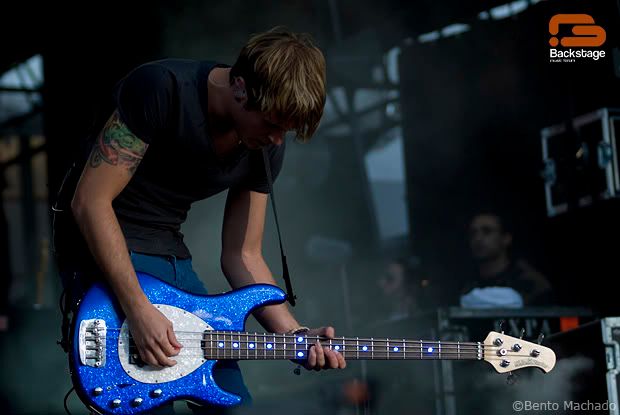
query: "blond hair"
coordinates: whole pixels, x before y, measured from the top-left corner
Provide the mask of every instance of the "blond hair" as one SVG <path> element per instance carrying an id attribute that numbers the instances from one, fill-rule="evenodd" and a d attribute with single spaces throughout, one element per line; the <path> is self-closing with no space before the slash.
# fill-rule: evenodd
<path id="1" fill-rule="evenodd" d="M 236 62 L 231 69 L 230 76 L 231 85 L 237 75 L 245 79 L 249 107 L 273 116 L 280 122 L 284 122 L 296 131 L 297 138 L 306 142 L 316 130 L 322 116 L 326 98 L 326 64 L 322 53 L 314 43 L 310 35 L 293 33 L 282 27 L 276 27 L 268 31 L 254 35 L 242 49 Z"/>

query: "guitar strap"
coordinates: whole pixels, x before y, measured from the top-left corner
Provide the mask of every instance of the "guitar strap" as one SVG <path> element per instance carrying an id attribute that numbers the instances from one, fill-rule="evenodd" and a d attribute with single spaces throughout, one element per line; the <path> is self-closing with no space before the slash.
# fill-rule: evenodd
<path id="1" fill-rule="evenodd" d="M 296 297 L 293 292 L 292 285 L 290 279 L 286 258 L 283 247 L 276 207 L 273 186 L 273 181 L 271 171 L 269 158 L 265 147 L 263 147 L 262 152 L 270 196 L 277 231 L 281 256 L 283 277 L 286 286 L 287 294 L 287 299 L 292 306 L 295 306 L 295 301 Z"/>
<path id="2" fill-rule="evenodd" d="M 78 299 L 75 297 L 77 293 L 75 287 L 78 276 L 78 272 L 70 272 L 70 276 L 64 273 L 64 278 L 69 278 L 69 281 L 63 281 L 64 287 L 59 300 L 59 306 L 62 315 L 61 336 L 61 340 L 56 342 L 63 350 L 66 354 L 70 351 L 71 345 L 71 321 L 77 309 Z"/>

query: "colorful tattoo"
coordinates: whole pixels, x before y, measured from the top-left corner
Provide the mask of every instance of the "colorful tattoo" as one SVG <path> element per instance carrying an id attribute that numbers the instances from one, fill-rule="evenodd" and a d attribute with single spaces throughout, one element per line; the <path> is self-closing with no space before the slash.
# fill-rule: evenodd
<path id="1" fill-rule="evenodd" d="M 135 172 L 147 149 L 148 145 L 133 134 L 123 122 L 119 119 L 118 112 L 115 112 L 111 118 L 107 123 L 98 137 L 90 156 L 89 163 L 91 167 L 95 168 L 101 165 L 102 161 L 112 165 L 121 165 L 126 167 L 131 175 Z"/>

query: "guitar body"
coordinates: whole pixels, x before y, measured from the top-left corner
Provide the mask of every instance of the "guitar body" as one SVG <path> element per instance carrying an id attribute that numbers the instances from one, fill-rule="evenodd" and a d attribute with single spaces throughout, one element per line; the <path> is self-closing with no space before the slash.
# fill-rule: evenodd
<path id="1" fill-rule="evenodd" d="M 82 401 L 96 411 L 102 413 L 135 414 L 145 412 L 174 400 L 184 399 L 200 404 L 212 404 L 226 406 L 238 404 L 241 399 L 236 395 L 223 390 L 214 382 L 212 371 L 217 360 L 208 359 L 200 352 L 205 342 L 204 333 L 210 331 L 243 331 L 247 316 L 257 307 L 285 302 L 285 293 L 276 286 L 262 284 L 253 285 L 219 295 L 205 296 L 187 293 L 144 273 L 138 273 L 138 279 L 148 299 L 173 323 L 177 338 L 184 346 L 175 358 L 177 365 L 166 368 L 155 368 L 142 364 L 130 336 L 124 315 L 112 292 L 102 284 L 95 284 L 86 294 L 80 303 L 72 328 L 72 346 L 69 356 L 73 382 Z"/>

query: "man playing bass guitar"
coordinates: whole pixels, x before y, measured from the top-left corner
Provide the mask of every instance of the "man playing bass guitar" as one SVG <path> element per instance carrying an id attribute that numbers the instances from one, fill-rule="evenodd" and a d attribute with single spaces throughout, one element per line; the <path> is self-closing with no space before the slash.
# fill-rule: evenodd
<path id="1" fill-rule="evenodd" d="M 301 141 L 310 139 L 320 122 L 326 98 L 324 57 L 309 36 L 276 28 L 253 36 L 243 48 L 233 66 L 207 61 L 169 59 L 146 63 L 134 69 L 117 84 L 114 93 L 116 108 L 103 129 L 93 140 L 89 153 L 75 163 L 65 179 L 55 208 L 54 227 L 55 254 L 70 305 L 75 306 L 86 289 L 95 281 L 105 281 L 113 292 L 128 321 L 131 334 L 143 363 L 158 367 L 172 367 L 182 346 L 176 338 L 172 324 L 146 297 L 136 277 L 136 271 L 147 273 L 189 293 L 206 294 L 206 289 L 192 268 L 191 257 L 180 230 L 192 203 L 228 190 L 222 230 L 221 268 L 233 289 L 256 283 L 276 284 L 260 252 L 269 190 L 264 161 L 267 160 L 274 180 L 281 168 L 285 150 L 284 133 L 293 130 Z M 331 326 L 306 331 L 284 304 L 261 307 L 253 314 L 267 331 L 274 333 L 306 333 L 331 338 L 336 334 Z M 251 400 L 236 363 L 232 361 L 219 365 L 213 376 L 222 387 L 241 396 L 246 403 Z M 316 343 L 309 351 L 305 366 L 309 369 L 344 368 L 346 364 L 342 354 Z M 194 412 L 216 413 L 218 409 L 192 405 Z M 172 413 L 170 403 L 159 413 Z"/>

